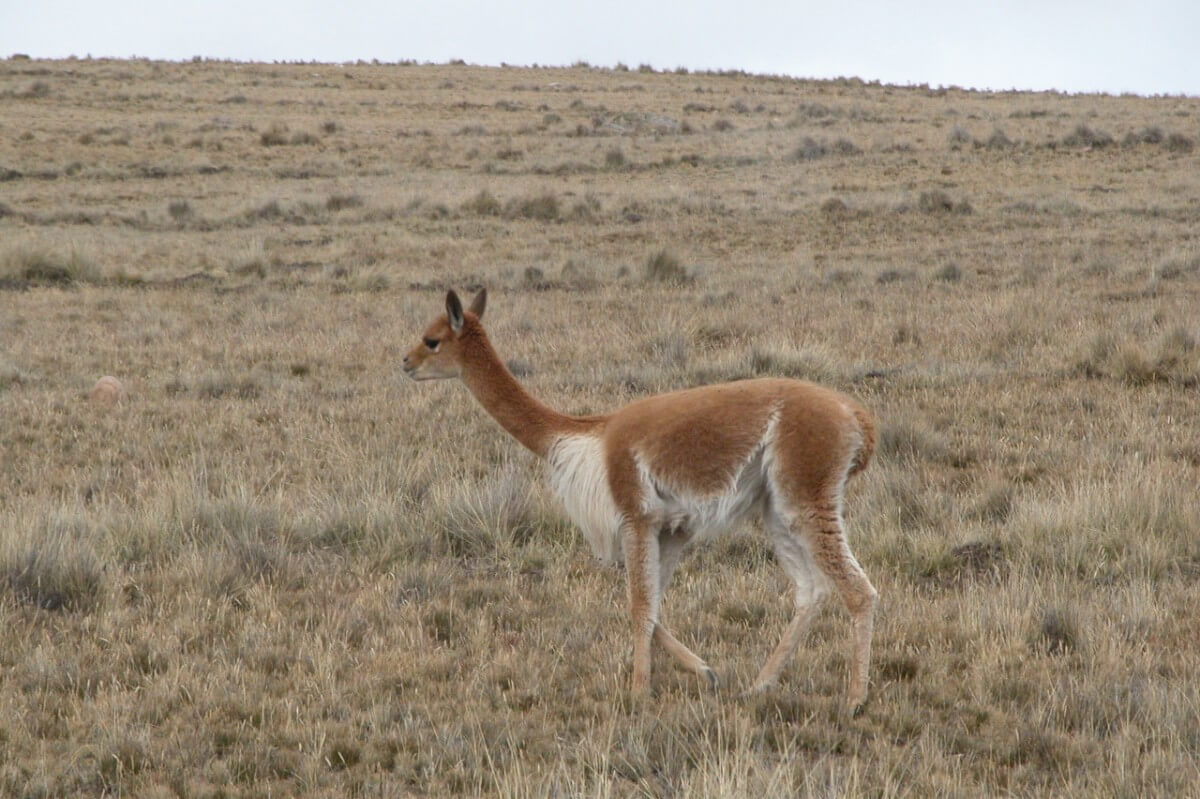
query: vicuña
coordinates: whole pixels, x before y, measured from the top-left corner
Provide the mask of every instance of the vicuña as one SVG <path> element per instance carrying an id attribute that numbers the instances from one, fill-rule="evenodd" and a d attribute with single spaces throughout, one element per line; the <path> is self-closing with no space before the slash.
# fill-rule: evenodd
<path id="1" fill-rule="evenodd" d="M 686 547 L 717 536 L 753 513 L 760 514 L 778 560 L 795 583 L 795 612 L 780 641 L 753 682 L 752 691 L 772 686 L 801 641 L 820 602 L 835 588 L 851 616 L 853 649 L 847 701 L 857 711 L 866 698 L 876 592 L 848 546 L 842 519 L 843 491 L 849 477 L 866 468 L 875 444 L 874 424 L 868 412 L 853 399 L 830 389 L 800 380 L 765 378 L 705 386 L 644 398 L 606 415 L 575 416 L 558 413 L 527 393 L 499 358 L 481 324 L 487 296 L 483 289 L 465 310 L 453 290 L 446 296 L 446 312 L 430 323 L 420 343 L 404 357 L 404 371 L 414 379 L 461 378 L 480 404 L 521 444 L 547 461 L 550 485 L 599 557 L 614 560 L 623 555 L 634 632 L 632 690 L 636 696 L 649 693 L 652 641 L 657 642 L 686 668 L 717 684 L 712 668 L 664 628 L 659 616 L 661 597 Z"/>

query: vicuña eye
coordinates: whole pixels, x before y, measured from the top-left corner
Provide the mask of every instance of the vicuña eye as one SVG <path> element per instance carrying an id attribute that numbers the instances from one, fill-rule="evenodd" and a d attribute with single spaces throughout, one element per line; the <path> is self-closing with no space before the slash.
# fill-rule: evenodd
<path id="1" fill-rule="evenodd" d="M 436 339 L 429 338 L 425 338 L 423 341 L 426 347 L 432 351 L 437 351 L 440 341 Z"/>

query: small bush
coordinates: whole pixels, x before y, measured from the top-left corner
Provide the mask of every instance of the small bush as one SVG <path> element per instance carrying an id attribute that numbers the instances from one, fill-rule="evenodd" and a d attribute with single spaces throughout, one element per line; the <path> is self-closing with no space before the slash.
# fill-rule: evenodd
<path id="1" fill-rule="evenodd" d="M 953 149 L 957 149 L 967 144 L 971 143 L 972 139 L 970 133 L 966 127 L 962 125 L 955 125 L 949 136 L 949 141 L 950 145 Z"/>
<path id="2" fill-rule="evenodd" d="M 711 127 L 712 130 L 718 132 L 726 132 L 734 130 L 735 128 L 734 124 L 727 119 L 721 118 L 714 121 Z"/>

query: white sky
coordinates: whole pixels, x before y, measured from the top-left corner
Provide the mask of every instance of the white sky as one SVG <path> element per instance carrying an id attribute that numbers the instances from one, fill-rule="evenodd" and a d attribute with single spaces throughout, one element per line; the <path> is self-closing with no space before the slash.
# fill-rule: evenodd
<path id="1" fill-rule="evenodd" d="M 997 89 L 1041 89 L 1200 95 L 1200 0 L 931 0 L 843 2 L 839 0 L 694 0 L 672 4 L 643 0 L 481 0 L 324 0 L 0 0 L 0 57 L 22 52 L 37 57 L 100 56 L 187 59 L 197 55 L 240 60 L 395 61 L 403 59 L 444 62 L 457 57 L 476 64 L 568 65 L 580 60 L 599 66 L 650 64 L 658 69 L 734 69 L 802 77 L 852 76 L 898 84 L 923 83 Z"/>

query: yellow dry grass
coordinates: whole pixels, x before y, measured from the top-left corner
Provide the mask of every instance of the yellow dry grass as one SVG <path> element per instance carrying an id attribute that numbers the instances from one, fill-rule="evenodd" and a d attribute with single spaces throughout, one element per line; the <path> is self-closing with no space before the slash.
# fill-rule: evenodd
<path id="1" fill-rule="evenodd" d="M 0 794 L 171 796 L 768 796 L 1193 795 L 1200 793 L 1198 643 L 1200 408 L 1200 183 L 1197 99 L 986 93 L 714 74 L 417 65 L 0 61 L 0 628 Z M 858 396 L 881 420 L 880 454 L 848 496 L 851 543 L 881 593 L 872 699 L 859 719 L 840 713 L 848 647 L 845 613 L 831 607 L 770 696 L 739 697 L 787 623 L 787 582 L 752 528 L 696 553 L 685 562 L 665 602 L 672 629 L 721 672 L 726 689 L 715 695 L 659 658 L 651 704 L 630 705 L 623 576 L 597 566 L 539 484 L 538 468 L 453 384 L 406 384 L 397 365 L 450 288 L 490 287 L 488 326 L 496 345 L 537 395 L 570 412 L 600 411 L 651 391 L 760 374 L 811 377 Z M 88 403 L 89 387 L 109 373 L 125 385 L 120 404 Z"/>

